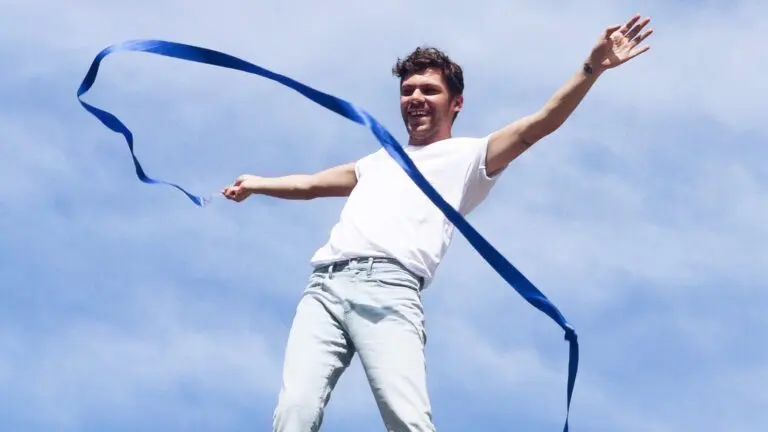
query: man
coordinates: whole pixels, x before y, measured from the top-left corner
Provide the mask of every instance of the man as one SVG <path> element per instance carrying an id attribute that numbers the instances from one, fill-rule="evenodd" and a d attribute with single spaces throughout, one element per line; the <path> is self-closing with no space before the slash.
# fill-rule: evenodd
<path id="1" fill-rule="evenodd" d="M 222 193 L 238 203 L 254 193 L 280 198 L 307 200 L 322 197 L 348 197 L 338 223 L 333 227 L 328 241 L 310 260 L 315 268 L 297 308 L 287 342 L 282 385 L 274 415 L 275 432 L 307 432 L 319 430 L 325 407 L 340 376 L 357 351 L 388 432 L 434 431 L 426 380 L 424 349 L 426 341 L 421 292 L 431 280 L 453 236 L 454 227 L 382 149 L 359 160 L 314 174 L 267 178 L 244 174 Z M 400 110 L 410 138 L 405 151 L 438 192 L 465 216 L 485 198 L 505 167 L 532 145 L 562 126 L 601 74 L 649 50 L 639 44 L 653 32 L 645 29 L 650 20 L 636 15 L 623 24 L 606 28 L 579 71 L 538 111 L 482 138 L 452 138 L 452 125 L 463 104 L 463 69 L 436 48 L 419 48 L 395 65 L 392 73 L 400 78 Z"/>

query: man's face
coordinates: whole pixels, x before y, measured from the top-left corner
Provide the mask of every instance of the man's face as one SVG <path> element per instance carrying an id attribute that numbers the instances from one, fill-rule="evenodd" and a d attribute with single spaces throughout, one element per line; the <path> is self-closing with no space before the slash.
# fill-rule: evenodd
<path id="1" fill-rule="evenodd" d="M 428 144 L 434 141 L 449 138 L 454 115 L 461 109 L 462 99 L 461 95 L 452 98 L 440 70 L 430 68 L 422 72 L 413 74 L 401 82 L 400 108 L 412 144 Z"/>

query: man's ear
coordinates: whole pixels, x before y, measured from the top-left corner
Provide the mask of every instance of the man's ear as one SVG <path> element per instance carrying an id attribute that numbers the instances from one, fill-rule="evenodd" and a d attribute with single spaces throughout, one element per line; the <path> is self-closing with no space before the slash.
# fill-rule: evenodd
<path id="1" fill-rule="evenodd" d="M 456 114 L 457 113 L 463 108 L 464 99 L 463 95 L 459 95 L 454 98 L 453 105 L 453 110 Z"/>

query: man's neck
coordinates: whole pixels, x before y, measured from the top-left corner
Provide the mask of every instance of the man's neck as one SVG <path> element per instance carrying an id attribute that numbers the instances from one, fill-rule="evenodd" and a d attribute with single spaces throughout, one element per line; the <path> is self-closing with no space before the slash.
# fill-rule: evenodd
<path id="1" fill-rule="evenodd" d="M 429 145 L 433 143 L 451 138 L 452 136 L 451 130 L 448 131 L 421 138 L 410 136 L 409 139 L 408 145 L 411 146 L 421 147 Z"/>

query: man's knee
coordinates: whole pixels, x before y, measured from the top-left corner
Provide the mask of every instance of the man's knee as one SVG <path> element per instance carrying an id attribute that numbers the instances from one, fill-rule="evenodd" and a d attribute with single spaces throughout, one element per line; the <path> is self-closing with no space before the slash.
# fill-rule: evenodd
<path id="1" fill-rule="evenodd" d="M 273 432 L 315 432 L 319 430 L 323 416 L 324 404 L 322 400 L 299 394 L 294 395 L 288 394 L 281 394 L 273 418 Z"/>
<path id="2" fill-rule="evenodd" d="M 382 410 L 382 415 L 386 428 L 387 432 L 435 432 L 435 429 L 430 410 L 420 410 L 413 407 L 401 407 L 398 409 L 393 409 L 391 407 Z"/>

